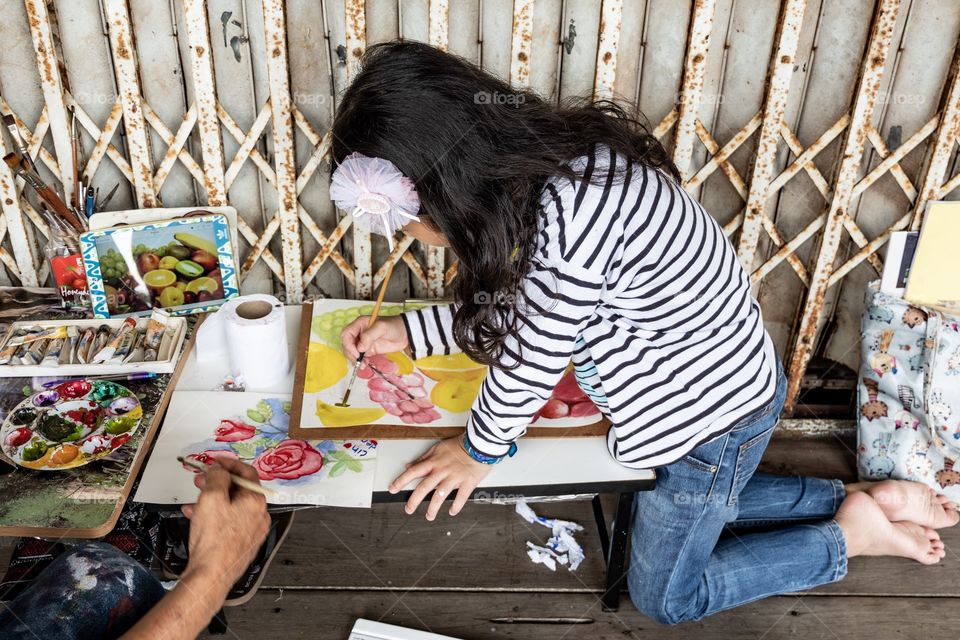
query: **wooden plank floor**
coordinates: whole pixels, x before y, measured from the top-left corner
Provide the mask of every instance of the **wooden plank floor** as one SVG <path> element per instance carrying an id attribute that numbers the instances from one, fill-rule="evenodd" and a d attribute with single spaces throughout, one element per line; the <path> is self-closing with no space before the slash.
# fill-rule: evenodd
<path id="1" fill-rule="evenodd" d="M 292 531 L 277 556 L 258 594 L 245 606 L 228 609 L 229 639 L 300 638 L 345 639 L 356 617 L 363 617 L 472 640 L 501 638 L 566 639 L 741 638 L 880 638 L 923 639 L 953 633 L 952 611 L 960 601 L 960 527 L 942 532 L 949 552 L 945 561 L 934 568 L 899 559 L 854 558 L 846 580 L 805 593 L 772 598 L 706 619 L 672 628 L 662 626 L 637 613 L 625 595 L 620 612 L 602 613 L 599 602 L 604 569 L 589 501 L 535 504 L 538 513 L 581 522 L 587 529 L 580 537 L 588 558 L 575 574 L 560 568 L 556 573 L 530 563 L 524 552 L 526 539 L 542 543 L 547 531 L 523 522 L 509 506 L 472 504 L 457 518 L 442 516 L 434 523 L 403 514 L 400 505 L 378 505 L 369 510 L 314 509 L 298 513 Z M 852 478 L 852 442 L 774 440 L 762 468 L 781 473 L 815 473 L 828 477 Z"/>
<path id="2" fill-rule="evenodd" d="M 231 631 L 237 638 L 345 638 L 355 618 L 363 617 L 472 640 L 502 638 L 561 639 L 746 638 L 882 638 L 921 639 L 953 631 L 949 613 L 960 601 L 960 541 L 960 528 L 943 531 L 949 555 L 939 566 L 927 567 L 902 559 L 854 558 L 846 580 L 807 593 L 772 598 L 703 620 L 673 628 L 661 626 L 638 613 L 625 596 L 619 613 L 603 613 L 598 602 L 604 570 L 589 502 L 536 504 L 539 513 L 580 522 L 588 528 L 581 537 L 588 558 L 575 574 L 562 569 L 556 573 L 530 563 L 524 554 L 525 540 L 543 541 L 545 530 L 524 523 L 509 506 L 474 504 L 456 518 L 441 516 L 433 523 L 405 515 L 398 505 L 378 505 L 369 511 L 313 510 L 298 513 L 294 527 L 256 597 L 247 605 L 227 610 Z M 762 468 L 768 472 L 813 474 L 850 480 L 854 474 L 852 442 L 836 440 L 777 440 L 771 443 Z"/>

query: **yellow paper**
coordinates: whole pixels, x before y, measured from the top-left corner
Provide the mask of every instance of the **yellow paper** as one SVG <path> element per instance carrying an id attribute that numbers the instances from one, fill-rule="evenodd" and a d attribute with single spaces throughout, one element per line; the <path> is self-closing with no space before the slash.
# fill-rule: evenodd
<path id="1" fill-rule="evenodd" d="M 915 256 L 909 274 L 904 298 L 911 302 L 924 305 L 954 308 L 960 306 L 960 252 L 957 245 L 960 240 L 960 202 L 932 202 L 927 208 Z"/>

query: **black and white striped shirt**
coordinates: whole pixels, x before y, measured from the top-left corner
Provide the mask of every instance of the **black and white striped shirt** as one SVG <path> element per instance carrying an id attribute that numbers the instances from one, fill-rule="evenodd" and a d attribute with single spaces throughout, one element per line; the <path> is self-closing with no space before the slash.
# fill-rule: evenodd
<path id="1" fill-rule="evenodd" d="M 471 412 L 467 430 L 472 445 L 483 453 L 500 456 L 521 436 L 572 360 L 579 370 L 597 368 L 592 382 L 608 399 L 602 409 L 613 425 L 608 434 L 608 448 L 617 460 L 630 467 L 651 468 L 674 462 L 700 444 L 727 431 L 743 418 L 767 405 L 775 394 L 777 359 L 772 342 L 764 328 L 758 303 L 752 298 L 749 280 L 721 228 L 687 193 L 661 171 L 619 159 L 608 147 L 599 147 L 596 153 L 573 163 L 582 180 L 551 179 L 543 193 L 539 241 L 524 288 L 531 305 L 518 337 L 506 340 L 504 364 L 521 363 L 517 369 L 490 369 Z M 414 357 L 457 350 L 451 332 L 453 310 L 445 305 L 403 314 Z"/>

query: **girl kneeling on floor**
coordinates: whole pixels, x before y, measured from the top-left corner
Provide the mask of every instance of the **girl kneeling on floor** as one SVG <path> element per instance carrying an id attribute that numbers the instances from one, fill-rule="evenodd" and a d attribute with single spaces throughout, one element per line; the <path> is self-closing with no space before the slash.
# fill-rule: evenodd
<path id="1" fill-rule="evenodd" d="M 334 162 L 385 160 L 411 181 L 419 201 L 419 218 L 402 229 L 424 243 L 451 247 L 460 263 L 451 288 L 455 302 L 378 320 L 369 330 L 363 317 L 343 330 L 343 349 L 352 358 L 409 348 L 415 357 L 459 351 L 490 367 L 471 412 L 465 437 L 438 442 L 392 483 L 391 492 L 420 480 L 405 508 L 409 514 L 433 491 L 426 517 L 432 521 L 448 495 L 458 492 L 449 514 L 455 515 L 493 464 L 516 451 L 516 443 L 573 360 L 578 383 L 612 423 L 607 439 L 611 456 L 628 467 L 657 469 L 657 489 L 636 494 L 628 585 L 635 606 L 656 620 L 669 623 L 696 619 L 770 595 L 804 590 L 845 577 L 848 558 L 858 555 L 899 555 L 932 565 L 945 555 L 935 528 L 958 522 L 954 508 L 921 484 L 896 481 L 845 486 L 838 480 L 755 474 L 785 400 L 784 372 L 736 253 L 716 222 L 681 188 L 679 174 L 662 146 L 644 127 L 612 103 L 588 103 L 560 107 L 512 87 L 455 56 L 418 43 L 388 43 L 369 48 L 358 75 L 344 95 L 332 129 Z M 522 447 L 511 464 L 523 464 Z"/>

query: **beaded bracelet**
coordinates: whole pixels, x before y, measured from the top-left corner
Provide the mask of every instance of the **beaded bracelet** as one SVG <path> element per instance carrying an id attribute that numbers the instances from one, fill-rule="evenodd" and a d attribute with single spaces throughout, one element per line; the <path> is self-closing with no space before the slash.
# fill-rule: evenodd
<path id="1" fill-rule="evenodd" d="M 480 452 L 473 448 L 469 441 L 468 435 L 464 433 L 462 444 L 464 450 L 472 459 L 480 463 L 490 465 L 497 464 L 507 457 L 512 457 L 517 451 L 517 446 L 515 442 L 512 442 L 506 455 L 498 457 L 493 456 L 489 456 Z"/>

